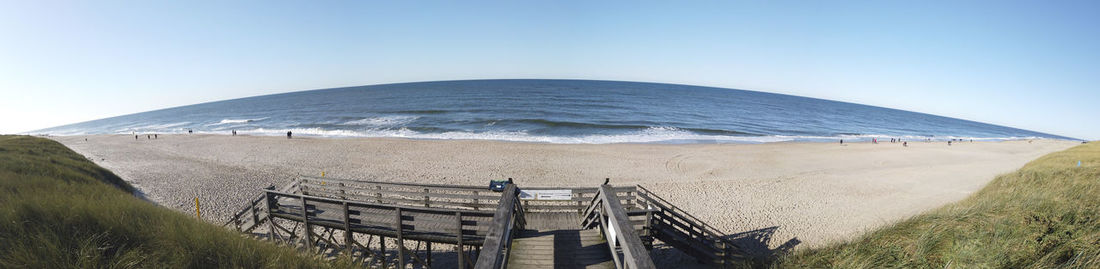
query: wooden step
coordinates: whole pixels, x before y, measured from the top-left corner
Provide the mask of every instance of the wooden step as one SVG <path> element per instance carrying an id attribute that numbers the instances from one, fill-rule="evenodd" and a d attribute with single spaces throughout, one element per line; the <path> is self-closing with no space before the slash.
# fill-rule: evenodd
<path id="1" fill-rule="evenodd" d="M 614 268 L 612 257 L 605 240 L 598 230 L 552 230 L 550 231 L 525 231 L 513 240 L 508 263 L 509 268 Z"/>

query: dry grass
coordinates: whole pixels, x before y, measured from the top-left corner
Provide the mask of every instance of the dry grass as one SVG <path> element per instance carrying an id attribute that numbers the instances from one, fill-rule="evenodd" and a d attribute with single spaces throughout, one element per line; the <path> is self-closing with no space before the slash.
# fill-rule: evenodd
<path id="1" fill-rule="evenodd" d="M 0 136 L 0 268 L 307 268 L 350 267 L 345 260 L 328 261 L 302 256 L 293 249 L 245 238 L 237 233 L 135 198 L 130 193 L 132 188 L 114 174 L 98 166 L 58 143 L 50 140 L 26 136 Z"/>
<path id="2" fill-rule="evenodd" d="M 1100 268 L 1100 143 L 1091 143 L 1047 155 L 1031 162 L 1015 172 L 999 176 L 979 192 L 965 200 L 922 214 L 870 233 L 857 240 L 824 248 L 800 251 L 781 258 L 775 263 L 775 267 L 852 268 L 878 268 L 891 267 L 914 268 Z M 1077 168 L 1078 160 L 1083 164 Z"/>

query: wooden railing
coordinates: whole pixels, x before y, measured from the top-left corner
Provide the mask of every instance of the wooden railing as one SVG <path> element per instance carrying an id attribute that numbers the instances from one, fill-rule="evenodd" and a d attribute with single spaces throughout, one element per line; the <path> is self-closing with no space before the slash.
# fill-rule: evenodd
<path id="1" fill-rule="evenodd" d="M 266 213 L 263 201 L 265 194 L 260 192 L 255 198 L 251 199 L 248 205 L 240 210 L 231 217 L 223 226 L 228 226 L 232 223 L 235 230 L 246 233 L 250 232 L 261 225 L 266 219 Z M 280 192 L 298 192 L 300 179 L 294 179 L 288 184 L 279 189 Z M 263 189 L 266 190 L 274 190 L 275 186 L 273 185 Z"/>
<path id="2" fill-rule="evenodd" d="M 596 195 L 592 200 L 589 207 L 585 210 L 582 228 L 588 229 L 598 226 L 604 236 L 617 268 L 656 268 L 648 251 L 642 242 L 627 214 L 611 186 L 601 185 Z"/>
<path id="3" fill-rule="evenodd" d="M 517 236 L 519 232 L 523 230 L 526 223 L 522 206 L 517 196 L 518 190 L 514 184 L 508 184 L 502 194 L 500 205 L 494 215 L 492 223 L 485 238 L 480 255 L 474 268 L 483 269 L 504 268 L 507 264 L 510 252 L 512 239 Z"/>
<path id="4" fill-rule="evenodd" d="M 384 242 L 388 238 L 397 240 L 397 245 L 402 245 L 405 239 L 428 242 L 426 264 L 431 264 L 431 242 L 454 244 L 458 250 L 482 251 L 476 260 L 478 268 L 499 268 L 506 265 L 512 238 L 526 226 L 525 212 L 581 212 L 583 229 L 601 228 L 619 268 L 653 268 L 648 251 L 655 238 L 696 258 L 701 262 L 726 267 L 744 262 L 747 256 L 720 231 L 641 186 L 615 187 L 604 185 L 597 188 L 561 188 L 533 187 L 526 190 L 571 190 L 571 196 L 565 200 L 520 199 L 517 185 L 508 184 L 504 193 L 493 192 L 482 186 L 464 186 L 378 182 L 302 176 L 278 190 L 269 187 L 233 216 L 225 225 L 247 233 L 266 225 L 270 240 L 296 241 L 309 248 L 322 243 L 328 247 L 347 248 L 349 252 L 364 253 L 366 246 L 351 239 L 356 234 L 367 234 L 379 237 Z M 474 266 L 474 259 L 467 258 L 467 252 L 460 251 L 458 258 L 460 267 Z M 328 231 L 329 237 L 313 236 L 313 226 Z M 389 260 L 382 242 L 380 254 L 383 265 Z M 334 239 L 332 230 L 339 231 L 346 236 L 345 240 Z M 399 247 L 397 261 L 406 261 L 406 253 Z M 297 237 L 299 224 L 306 232 Z M 408 260 L 417 260 L 414 253 Z M 279 226 L 292 224 L 294 228 Z"/>
<path id="5" fill-rule="evenodd" d="M 402 268 L 410 257 L 406 255 L 405 240 L 453 244 L 460 250 L 468 246 L 481 247 L 494 214 L 492 212 L 469 210 L 426 208 L 420 207 L 382 204 L 337 199 L 267 190 L 265 196 L 270 238 L 274 240 L 286 240 L 280 236 L 281 232 L 293 234 L 292 230 L 277 225 L 274 219 L 279 218 L 303 224 L 303 235 L 305 249 L 311 249 L 322 243 L 329 247 L 340 246 L 349 250 L 359 244 L 352 239 L 356 233 L 372 235 L 396 239 L 398 268 Z M 318 236 L 313 233 L 315 227 L 342 231 L 344 235 L 343 242 L 333 237 Z M 466 253 L 460 251 L 457 258 L 460 266 L 471 265 L 473 261 L 466 257 Z"/>
<path id="6" fill-rule="evenodd" d="M 484 186 L 440 185 L 436 184 L 418 184 L 352 180 L 333 178 L 301 176 L 300 193 L 313 196 L 387 204 L 433 208 L 441 208 L 471 210 L 491 212 L 496 209 L 499 203 L 500 195 L 489 190 Z"/>
<path id="7" fill-rule="evenodd" d="M 526 212 L 572 212 L 580 214 L 589 207 L 591 202 L 598 192 L 600 188 L 583 188 L 561 187 L 522 187 L 521 189 L 525 191 L 558 190 L 569 189 L 572 193 L 572 197 L 568 200 L 547 200 L 521 199 Z M 613 189 L 623 204 L 629 206 L 634 204 L 636 188 L 631 185 L 626 187 L 613 187 Z"/>
<path id="8" fill-rule="evenodd" d="M 747 257 L 743 253 L 733 242 L 724 237 L 725 234 L 694 216 L 668 202 L 641 186 L 637 186 L 638 206 L 647 209 L 647 234 L 664 242 L 696 258 L 703 263 L 728 267 L 747 261 Z"/>

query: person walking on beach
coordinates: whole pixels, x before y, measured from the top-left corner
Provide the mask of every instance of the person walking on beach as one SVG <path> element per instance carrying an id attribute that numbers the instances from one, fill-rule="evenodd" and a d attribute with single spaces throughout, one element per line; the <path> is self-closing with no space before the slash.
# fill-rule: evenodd
<path id="1" fill-rule="evenodd" d="M 947 145 L 950 146 L 952 145 L 952 141 L 947 141 Z"/>
<path id="2" fill-rule="evenodd" d="M 841 140 L 839 141 L 842 146 L 843 144 L 843 139 L 839 139 Z"/>
<path id="3" fill-rule="evenodd" d="M 137 135 L 135 135 L 135 140 L 138 140 L 139 138 L 139 136 Z"/>
<path id="4" fill-rule="evenodd" d="M 237 135 L 237 132 L 234 130 L 232 130 L 232 135 L 235 136 Z"/>
<path id="5" fill-rule="evenodd" d="M 153 137 L 154 139 L 158 139 L 158 134 L 154 134 Z"/>
<path id="6" fill-rule="evenodd" d="M 287 133 L 287 139 L 291 139 L 292 135 L 292 133 L 293 132 L 289 131 Z"/>
<path id="7" fill-rule="evenodd" d="M 877 144 L 877 138 L 873 138 L 872 141 L 873 144 Z"/>
<path id="8" fill-rule="evenodd" d="M 907 147 L 907 142 L 903 142 L 903 146 L 906 147 Z"/>

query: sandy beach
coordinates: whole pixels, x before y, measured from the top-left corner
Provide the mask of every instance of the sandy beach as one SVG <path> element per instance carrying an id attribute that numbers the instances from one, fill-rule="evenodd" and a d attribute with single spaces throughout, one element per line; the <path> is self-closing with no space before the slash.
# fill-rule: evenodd
<path id="1" fill-rule="evenodd" d="M 521 186 L 596 186 L 609 177 L 613 185 L 640 184 L 729 234 L 756 231 L 765 237 L 760 243 L 772 249 L 786 243 L 797 248 L 817 246 L 849 238 L 866 231 L 969 196 L 999 174 L 1009 172 L 1042 155 L 1071 147 L 1078 142 L 1053 140 L 957 143 L 949 146 L 944 142 L 910 142 L 907 148 L 898 143 L 780 143 L 758 144 L 612 144 L 590 145 L 516 143 L 491 141 L 417 140 L 374 138 L 293 138 L 281 137 L 171 134 L 152 139 L 122 135 L 51 137 L 111 170 L 143 191 L 147 198 L 168 208 L 194 214 L 193 198 L 199 197 L 205 220 L 221 224 L 250 197 L 269 185 L 283 185 L 299 174 L 356 179 L 447 184 L 485 185 L 489 179 L 513 178 Z"/>

